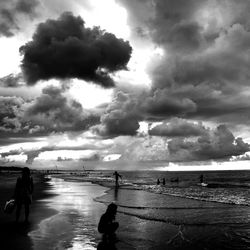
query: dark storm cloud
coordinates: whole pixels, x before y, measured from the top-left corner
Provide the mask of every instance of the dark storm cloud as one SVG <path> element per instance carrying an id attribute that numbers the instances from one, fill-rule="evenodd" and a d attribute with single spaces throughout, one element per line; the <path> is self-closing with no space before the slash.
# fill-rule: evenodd
<path id="1" fill-rule="evenodd" d="M 11 87 L 13 88 L 21 86 L 24 84 L 23 81 L 23 79 L 22 74 L 10 74 L 4 77 L 0 78 L 0 85 L 2 85 L 4 87 Z"/>
<path id="2" fill-rule="evenodd" d="M 0 96 L 0 133 L 1 135 L 9 132 L 17 133 L 21 131 L 22 125 L 20 120 L 23 113 L 22 109 L 21 108 L 24 103 L 24 100 L 20 97 L 6 97 Z"/>
<path id="3" fill-rule="evenodd" d="M 25 14 L 33 15 L 35 7 L 39 4 L 39 2 L 35 0 L 18 0 L 16 3 L 15 9 L 19 12 Z"/>
<path id="4" fill-rule="evenodd" d="M 5 138 L 4 142 L 6 145 L 6 138 L 10 137 L 10 142 L 14 140 L 15 141 L 16 139 L 12 137 L 17 137 L 22 138 L 26 135 L 27 136 L 31 136 L 32 133 L 43 131 L 41 130 L 45 129 L 36 124 L 32 124 L 31 120 L 26 120 L 24 119 L 26 107 L 31 105 L 32 104 L 28 101 L 27 101 L 20 97 L 11 96 L 3 97 L 5 96 L 0 96 L 0 131 L 1 139 Z M 26 141 L 26 139 L 23 140 Z"/>
<path id="5" fill-rule="evenodd" d="M 199 137 L 196 141 L 190 140 L 186 140 L 182 138 L 175 139 L 171 140 L 168 144 L 168 148 L 170 156 L 170 161 L 199 161 L 215 159 L 228 159 L 234 156 L 241 155 L 250 150 L 250 145 L 246 143 L 240 138 L 235 138 L 229 129 L 224 125 L 220 125 L 214 130 L 210 130 L 205 134 Z"/>
<path id="6" fill-rule="evenodd" d="M 195 109 L 191 110 L 184 106 L 182 114 L 183 114 L 187 117 L 202 119 L 212 119 L 213 121 L 245 124 L 249 118 L 248 113 L 250 106 L 249 97 L 248 93 L 250 93 L 248 87 L 230 86 L 223 84 L 211 83 L 207 83 L 205 82 L 195 86 L 191 84 L 189 84 L 182 86 L 166 89 L 161 90 L 162 94 L 165 90 L 173 100 L 181 100 L 188 97 L 195 105 Z M 181 114 L 176 112 L 177 117 Z"/>
<path id="7" fill-rule="evenodd" d="M 24 102 L 24 100 L 20 97 L 15 97 L 15 96 L 10 97 L 0 96 L 0 118 L 1 120 L 6 117 L 13 118 L 17 116 L 18 114 L 18 108 L 20 108 Z"/>
<path id="8" fill-rule="evenodd" d="M 33 85 L 40 80 L 48 80 L 52 78 L 66 79 L 69 78 L 78 78 L 88 81 L 92 81 L 106 88 L 115 86 L 110 74 L 122 69 L 125 69 L 131 55 L 132 49 L 128 42 L 117 38 L 113 34 L 103 31 L 98 26 L 91 29 L 85 27 L 83 19 L 80 16 L 76 17 L 71 13 L 65 12 L 56 20 L 49 19 L 45 22 L 39 24 L 36 31 L 33 36 L 33 40 L 27 43 L 20 48 L 20 52 L 23 54 L 22 69 L 28 84 Z"/>
<path id="9" fill-rule="evenodd" d="M 49 86 L 43 90 L 42 95 L 31 101 L 24 100 L 20 97 L 0 97 L 0 134 L 2 139 L 9 137 L 12 138 L 16 137 L 21 138 L 25 136 L 30 137 L 47 135 L 53 132 L 77 132 L 86 130 L 90 127 L 100 122 L 100 116 L 97 112 L 83 109 L 80 103 L 71 98 L 65 93 L 66 89 Z M 4 139 L 3 144 L 8 143 Z"/>
<path id="10" fill-rule="evenodd" d="M 99 122 L 100 118 L 99 115 L 93 114 L 89 111 L 83 109 L 80 103 L 63 95 L 64 90 L 60 88 L 50 86 L 42 90 L 43 91 L 42 95 L 34 100 L 26 109 L 24 115 L 24 120 L 30 121 L 34 124 L 38 125 L 46 131 L 53 131 L 57 132 L 62 131 L 77 131 L 84 130 L 93 125 Z"/>
<path id="11" fill-rule="evenodd" d="M 109 104 L 101 117 L 101 124 L 93 127 L 92 129 L 100 135 L 107 137 L 113 137 L 123 135 L 136 135 L 139 128 L 139 122 L 145 120 L 151 121 L 158 120 L 163 120 L 177 115 L 182 115 L 187 113 L 196 111 L 196 106 L 194 102 L 189 99 L 180 97 L 181 98 L 174 97 L 165 91 L 156 90 L 153 96 L 152 93 L 142 88 L 137 88 L 129 85 L 124 87 L 118 87 L 114 94 L 113 101 Z"/>
<path id="12" fill-rule="evenodd" d="M 109 136 L 114 137 L 112 136 L 127 135 L 135 135 L 139 127 L 140 116 L 137 109 L 137 101 L 131 96 L 127 93 L 120 91 L 116 92 L 111 104 L 107 108 L 105 113 L 101 117 L 101 125 L 98 125 L 92 128 L 94 131 L 103 136 Z"/>
<path id="13" fill-rule="evenodd" d="M 194 117 L 221 122 L 240 122 L 245 123 L 249 122 L 248 110 L 250 105 L 249 93 L 249 84 L 250 76 L 249 71 L 250 63 L 249 59 L 250 43 L 249 21 L 250 1 L 232 0 L 228 1 L 192 0 L 188 1 L 182 0 L 177 1 L 167 0 L 145 1 L 138 1 L 119 0 L 128 9 L 129 23 L 132 28 L 142 29 L 146 34 L 150 36 L 153 42 L 164 50 L 165 54 L 150 66 L 150 72 L 153 86 L 151 96 L 157 96 L 159 92 L 168 93 L 172 100 L 188 100 L 194 104 L 195 108 L 190 113 L 190 109 L 182 110 L 186 117 Z M 179 115 L 179 109 L 172 108 L 171 105 L 166 107 L 159 105 L 153 113 L 165 114 L 160 110 L 172 111 L 172 115 Z"/>
<path id="14" fill-rule="evenodd" d="M 166 90 L 156 90 L 151 97 L 150 95 L 143 100 L 142 101 L 142 108 L 148 116 L 157 118 L 162 117 L 166 117 L 178 115 L 193 112 L 197 111 L 196 110 L 196 104 L 190 99 L 183 97 L 185 98 L 179 98 L 171 96 Z"/>
<path id="15" fill-rule="evenodd" d="M 21 28 L 20 24 L 18 20 L 19 16 L 28 17 L 28 18 L 32 18 L 36 15 L 35 10 L 37 6 L 40 3 L 36 0 L 1 0 L 0 5 L 0 35 L 4 36 L 9 37 L 13 36 L 15 32 Z"/>
<path id="16" fill-rule="evenodd" d="M 203 123 L 196 123 L 187 121 L 184 119 L 178 118 L 173 118 L 168 122 L 164 122 L 162 123 L 163 124 L 157 125 L 148 131 L 149 135 L 159 136 L 176 137 L 181 137 L 198 136 L 202 135 L 206 132 L 206 128 L 201 124 Z"/>
<path id="17" fill-rule="evenodd" d="M 207 1 L 202 1 L 192 0 L 188 1 L 182 0 L 175 1 L 169 0 L 164 1 L 155 1 L 154 8 L 155 14 L 153 19 L 149 22 L 151 36 L 153 37 L 154 41 L 161 45 L 165 46 L 169 49 L 178 53 L 191 53 L 195 51 L 200 49 L 203 45 L 204 41 L 204 37 L 202 34 L 203 31 L 201 26 L 198 21 L 193 17 L 197 10 Z"/>

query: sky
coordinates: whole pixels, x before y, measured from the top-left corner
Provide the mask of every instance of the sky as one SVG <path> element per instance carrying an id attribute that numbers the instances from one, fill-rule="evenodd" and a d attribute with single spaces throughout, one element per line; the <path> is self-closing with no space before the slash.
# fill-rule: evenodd
<path id="1" fill-rule="evenodd" d="M 141 169 L 141 164 L 135 162 L 144 162 L 149 166 L 153 161 L 159 170 L 226 169 L 250 169 L 250 75 L 249 71 L 250 61 L 250 2 L 242 0 L 73 0 L 1 0 L 0 6 L 0 165 L 25 165 L 36 168 L 42 168 L 56 165 L 74 167 L 87 163 L 93 166 L 116 166 L 120 169 Z"/>

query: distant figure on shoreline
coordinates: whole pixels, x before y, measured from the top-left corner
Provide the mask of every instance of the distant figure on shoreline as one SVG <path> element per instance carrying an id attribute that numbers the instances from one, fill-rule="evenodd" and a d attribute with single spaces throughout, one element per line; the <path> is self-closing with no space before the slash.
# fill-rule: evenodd
<path id="1" fill-rule="evenodd" d="M 164 186 L 166 182 L 165 183 L 165 179 L 164 177 L 162 183 Z"/>
<path id="2" fill-rule="evenodd" d="M 115 184 L 117 188 L 119 185 L 118 181 L 119 177 L 122 178 L 122 176 L 116 171 L 112 174 L 115 175 Z"/>
<path id="3" fill-rule="evenodd" d="M 19 219 L 22 206 L 23 204 L 25 208 L 25 222 L 28 223 L 29 211 L 29 207 L 32 201 L 32 195 L 34 187 L 33 186 L 33 180 L 31 176 L 30 175 L 30 170 L 28 167 L 24 167 L 22 170 L 22 176 L 17 178 L 14 195 L 14 198 L 16 202 L 17 207 L 16 210 L 16 221 L 17 223 Z"/>
<path id="4" fill-rule="evenodd" d="M 118 228 L 119 227 L 119 223 L 115 221 L 115 217 L 117 212 L 117 205 L 113 203 L 109 204 L 105 213 L 101 216 L 98 226 L 98 231 L 103 234 L 103 238 L 106 240 L 110 240 L 115 238 L 115 232 Z"/>
<path id="5" fill-rule="evenodd" d="M 157 180 L 157 185 L 161 184 L 160 183 L 159 177 Z"/>
<path id="6" fill-rule="evenodd" d="M 178 177 L 176 178 L 171 178 L 171 180 L 169 181 L 173 182 L 177 182 L 178 183 L 179 182 L 179 178 Z"/>
<path id="7" fill-rule="evenodd" d="M 204 181 L 204 177 L 202 173 L 199 178 L 200 178 L 200 183 L 203 183 Z"/>

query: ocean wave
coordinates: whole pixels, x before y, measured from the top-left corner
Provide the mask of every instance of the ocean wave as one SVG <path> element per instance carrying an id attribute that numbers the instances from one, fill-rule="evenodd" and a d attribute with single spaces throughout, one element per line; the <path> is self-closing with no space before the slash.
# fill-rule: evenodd
<path id="1" fill-rule="evenodd" d="M 141 188 L 146 191 L 155 193 L 159 194 L 168 195 L 184 198 L 193 199 L 203 201 L 222 203 L 230 204 L 235 205 L 239 205 L 250 206 L 250 199 L 249 195 L 246 194 L 248 193 L 241 193 L 237 191 L 234 193 L 232 193 L 232 190 L 218 189 L 212 189 L 199 187 L 181 188 L 166 188 L 161 186 L 155 185 L 143 185 Z"/>
<path id="2" fill-rule="evenodd" d="M 127 215 L 134 216 L 140 219 L 153 221 L 166 223 L 181 226 L 179 225 L 197 226 L 216 225 L 249 225 L 249 222 L 223 222 L 190 222 L 179 220 L 172 219 L 166 218 L 160 218 L 155 216 L 151 216 L 147 214 L 138 214 L 131 212 L 123 211 L 118 209 L 118 211 L 116 212 Z"/>
<path id="3" fill-rule="evenodd" d="M 245 188 L 249 188 L 250 186 L 250 184 L 246 183 L 229 183 L 231 182 L 225 183 L 219 183 L 213 182 L 215 183 L 210 183 L 206 186 L 209 188 L 238 188 L 236 187 L 242 188 L 240 187 Z"/>
<path id="4" fill-rule="evenodd" d="M 142 190 L 153 193 L 178 197 L 189 199 L 192 199 L 209 202 L 226 203 L 224 204 L 239 205 L 250 206 L 250 197 L 248 185 L 239 183 L 210 183 L 207 187 L 203 187 L 196 185 L 191 186 L 187 187 L 154 185 L 144 182 L 136 183 L 130 180 L 123 179 L 120 183 L 120 188 L 138 190 Z M 114 186 L 115 181 L 114 178 L 107 175 L 102 176 L 98 176 L 94 176 L 82 177 L 72 176 L 65 178 L 71 181 L 75 180 L 88 181 L 109 187 Z"/>
<path id="5" fill-rule="evenodd" d="M 122 208 L 137 209 L 144 210 L 148 209 L 159 210 L 185 210 L 200 209 L 198 210 L 203 209 L 222 209 L 219 207 L 213 206 L 199 207 L 201 206 L 187 207 L 158 207 L 142 206 L 131 206 L 123 205 L 119 203 L 115 203 L 120 207 Z M 227 208 L 230 209 L 230 207 Z"/>

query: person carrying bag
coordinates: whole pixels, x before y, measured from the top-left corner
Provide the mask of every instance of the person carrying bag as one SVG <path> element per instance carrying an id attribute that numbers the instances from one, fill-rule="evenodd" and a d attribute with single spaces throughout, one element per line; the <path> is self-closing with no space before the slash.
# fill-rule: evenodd
<path id="1" fill-rule="evenodd" d="M 33 180 L 31 176 L 30 175 L 30 171 L 28 167 L 24 167 L 22 171 L 22 176 L 17 179 L 14 195 L 14 197 L 16 205 L 16 221 L 17 223 L 19 219 L 22 206 L 23 204 L 25 208 L 25 220 L 26 224 L 28 222 L 29 212 L 29 207 L 32 201 L 33 185 Z"/>

